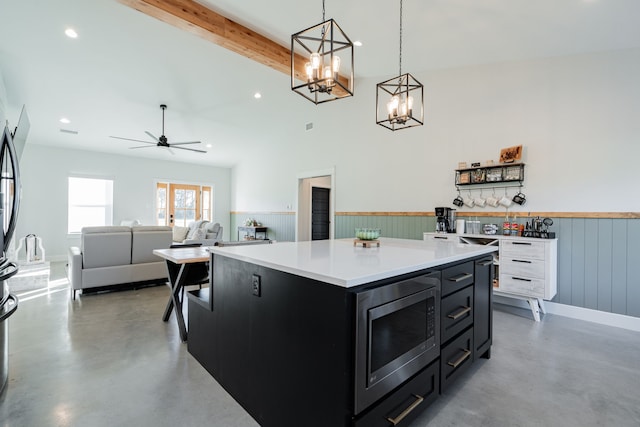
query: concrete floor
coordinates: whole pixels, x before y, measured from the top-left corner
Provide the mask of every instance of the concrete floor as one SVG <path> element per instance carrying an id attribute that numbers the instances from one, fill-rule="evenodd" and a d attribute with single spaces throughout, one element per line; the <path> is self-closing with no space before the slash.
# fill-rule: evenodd
<path id="1" fill-rule="evenodd" d="M 104 426 L 199 426 L 254 427 L 258 424 L 224 391 L 187 351 L 187 345 L 180 342 L 174 317 L 167 324 L 160 320 L 169 292 L 164 286 L 86 296 L 70 302 L 62 263 L 52 263 L 50 291 L 23 295 L 18 310 L 9 320 L 10 334 L 9 383 L 0 400 L 0 427 L 49 426 L 99 427 Z M 532 322 L 530 312 L 497 304 L 494 313 L 494 342 L 491 359 L 477 362 L 469 374 L 424 412 L 411 427 L 434 426 L 640 426 L 640 333 L 595 324 L 547 314 L 540 323 Z"/>

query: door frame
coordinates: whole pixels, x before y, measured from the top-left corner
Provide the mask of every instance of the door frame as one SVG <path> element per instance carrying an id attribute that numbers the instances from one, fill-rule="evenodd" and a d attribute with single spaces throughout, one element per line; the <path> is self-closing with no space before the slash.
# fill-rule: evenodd
<path id="1" fill-rule="evenodd" d="M 312 171 L 302 172 L 297 175 L 297 183 L 295 221 L 295 241 L 300 241 L 300 239 L 308 234 L 308 240 L 311 240 L 310 232 L 311 222 L 311 209 L 301 205 L 307 201 L 305 197 L 305 185 L 311 178 L 330 177 L 329 218 L 330 222 L 329 229 L 329 239 L 335 239 L 335 196 L 336 190 L 335 171 L 335 167 Z"/>

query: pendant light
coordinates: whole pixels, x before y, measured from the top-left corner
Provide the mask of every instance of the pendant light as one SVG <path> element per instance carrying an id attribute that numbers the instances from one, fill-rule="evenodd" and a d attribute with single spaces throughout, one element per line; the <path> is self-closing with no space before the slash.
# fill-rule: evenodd
<path id="1" fill-rule="evenodd" d="M 291 89 L 316 104 L 336 100 L 353 95 L 354 65 L 353 43 L 333 19 L 325 20 L 325 4 L 323 0 L 322 5 L 322 16 L 323 22 L 291 36 Z"/>
<path id="2" fill-rule="evenodd" d="M 423 125 L 424 117 L 423 86 L 410 73 L 402 74 L 402 28 L 403 0 L 400 0 L 400 40 L 399 63 L 399 75 L 381 83 L 377 84 L 376 97 L 376 123 L 384 127 L 393 131 Z"/>

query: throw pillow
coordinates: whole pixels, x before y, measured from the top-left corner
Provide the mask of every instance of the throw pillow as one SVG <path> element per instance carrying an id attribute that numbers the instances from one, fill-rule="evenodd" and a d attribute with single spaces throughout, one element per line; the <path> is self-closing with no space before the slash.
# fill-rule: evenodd
<path id="1" fill-rule="evenodd" d="M 191 238 L 193 240 L 204 240 L 206 237 L 206 230 L 202 228 L 198 228 L 200 229 L 197 229 Z"/>
<path id="2" fill-rule="evenodd" d="M 174 242 L 183 242 L 186 238 L 189 229 L 188 227 L 174 226 L 173 229 L 173 236 L 172 238 Z"/>
<path id="3" fill-rule="evenodd" d="M 194 239 L 194 235 L 196 232 L 198 230 L 210 221 L 204 220 L 199 220 L 189 224 L 189 230 L 186 238 L 190 240 Z"/>

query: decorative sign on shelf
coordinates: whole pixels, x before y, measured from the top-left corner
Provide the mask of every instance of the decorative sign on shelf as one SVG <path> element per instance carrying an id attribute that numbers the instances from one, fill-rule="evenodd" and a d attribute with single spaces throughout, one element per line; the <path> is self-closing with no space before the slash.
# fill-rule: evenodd
<path id="1" fill-rule="evenodd" d="M 499 159 L 500 163 L 512 163 L 522 158 L 522 145 L 505 148 L 501 150 Z"/>

